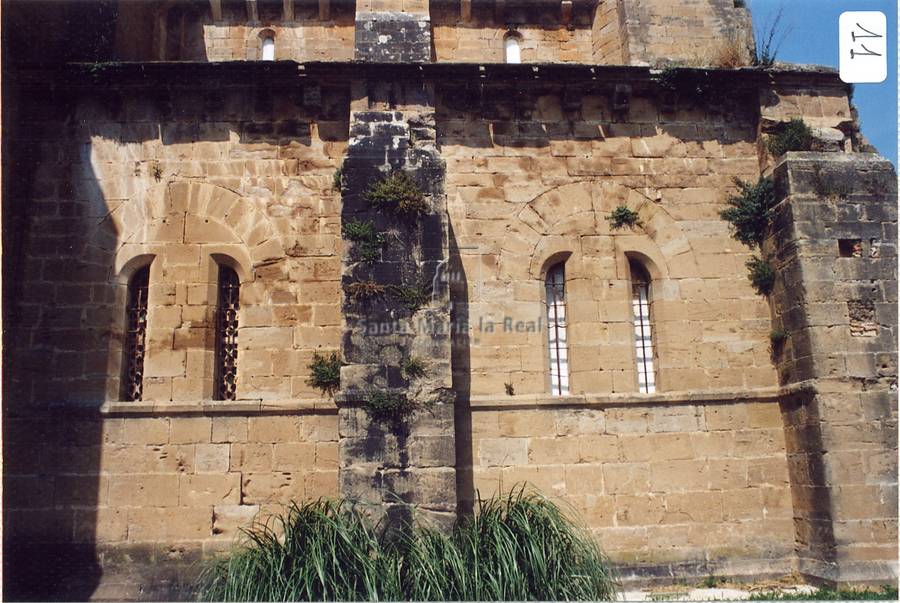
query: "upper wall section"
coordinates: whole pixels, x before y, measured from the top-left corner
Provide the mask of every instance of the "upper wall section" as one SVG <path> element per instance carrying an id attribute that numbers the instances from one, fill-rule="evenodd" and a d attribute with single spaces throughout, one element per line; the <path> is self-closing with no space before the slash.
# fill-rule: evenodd
<path id="1" fill-rule="evenodd" d="M 735 0 L 513 0 L 114 0 L 67 2 L 37 0 L 10 4 L 2 16 L 9 35 L 4 37 L 4 53 L 16 62 L 93 61 L 198 61 L 202 62 L 271 60 L 318 61 L 501 63 L 573 63 L 599 65 L 659 65 L 671 63 L 699 66 L 734 66 L 748 61 L 752 44 L 749 10 L 735 6 Z"/>
<path id="2" fill-rule="evenodd" d="M 732 53 L 745 61 L 749 59 L 749 51 L 753 46 L 752 26 L 749 10 L 741 6 L 746 2 L 735 0 L 693 0 L 689 2 L 672 0 L 617 0 L 621 36 L 628 65 L 657 65 L 667 63 L 688 63 L 692 65 L 723 65 Z"/>
<path id="3" fill-rule="evenodd" d="M 353 59 L 356 3 L 351 0 L 205 0 L 171 0 L 163 2 L 135 2 L 120 0 L 116 28 L 115 59 L 141 61 L 154 60 L 219 61 L 262 60 L 263 39 L 269 37 L 274 41 L 274 60 L 316 61 L 345 61 Z"/>

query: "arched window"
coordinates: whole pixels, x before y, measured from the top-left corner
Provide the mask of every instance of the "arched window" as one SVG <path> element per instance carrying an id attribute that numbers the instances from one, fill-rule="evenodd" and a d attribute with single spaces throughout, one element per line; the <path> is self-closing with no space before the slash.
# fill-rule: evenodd
<path id="1" fill-rule="evenodd" d="M 143 370 L 145 354 L 145 343 L 147 323 L 149 279 L 149 264 L 135 272 L 129 280 L 126 313 L 126 326 L 123 365 L 122 390 L 122 399 L 129 401 L 140 401 L 142 397 Z"/>
<path id="2" fill-rule="evenodd" d="M 650 304 L 650 291 L 651 279 L 645 268 L 638 262 L 631 260 L 629 262 L 632 285 L 632 302 L 637 366 L 638 388 L 641 393 L 655 393 L 654 353 L 651 327 Z"/>
<path id="3" fill-rule="evenodd" d="M 234 400 L 236 396 L 236 371 L 238 326 L 239 292 L 240 284 L 237 274 L 232 268 L 220 265 L 218 275 L 218 293 L 216 313 L 216 341 L 215 371 L 214 375 L 215 399 L 220 400 Z"/>
<path id="4" fill-rule="evenodd" d="M 261 38 L 261 60 L 266 61 L 275 61 L 275 43 L 274 34 L 268 33 L 264 33 Z"/>
<path id="5" fill-rule="evenodd" d="M 548 269 L 545 280 L 548 334 L 549 364 L 549 370 L 551 393 L 555 396 L 569 395 L 569 381 L 566 324 L 565 289 L 565 275 L 564 262 L 559 262 Z"/>
<path id="6" fill-rule="evenodd" d="M 517 33 L 512 32 L 507 34 L 504 39 L 505 62 L 511 64 L 517 64 L 521 63 L 521 36 Z"/>

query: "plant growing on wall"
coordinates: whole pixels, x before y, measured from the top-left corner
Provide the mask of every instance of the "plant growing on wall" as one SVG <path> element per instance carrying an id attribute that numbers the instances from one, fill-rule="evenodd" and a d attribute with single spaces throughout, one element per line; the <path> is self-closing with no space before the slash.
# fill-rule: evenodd
<path id="1" fill-rule="evenodd" d="M 360 301 L 369 300 L 379 296 L 383 295 L 386 289 L 385 285 L 370 280 L 351 283 L 348 287 L 348 296 L 354 301 Z"/>
<path id="2" fill-rule="evenodd" d="M 403 216 L 414 217 L 426 213 L 428 209 L 428 203 L 423 192 L 408 173 L 401 171 L 397 171 L 371 185 L 366 193 L 366 198 L 375 206 Z"/>
<path id="3" fill-rule="evenodd" d="M 759 295 L 768 296 L 774 287 L 776 272 L 769 262 L 757 256 L 754 256 L 745 263 L 749 271 L 748 277 L 752 285 Z"/>
<path id="4" fill-rule="evenodd" d="M 365 262 L 370 263 L 378 259 L 386 239 L 385 234 L 376 230 L 372 221 L 352 220 L 343 225 L 342 232 L 345 238 L 356 244 L 355 249 L 359 259 Z"/>
<path id="5" fill-rule="evenodd" d="M 340 374 L 341 362 L 336 352 L 331 352 L 331 354 L 326 356 L 315 352 L 312 360 L 308 366 L 310 372 L 310 376 L 305 383 L 321 391 L 323 395 L 331 395 L 340 388 Z"/>
<path id="6" fill-rule="evenodd" d="M 631 228 L 642 225 L 637 211 L 632 210 L 626 206 L 620 205 L 613 210 L 607 219 L 609 221 L 611 229 L 618 230 L 626 227 Z"/>
<path id="7" fill-rule="evenodd" d="M 813 136 L 811 128 L 804 122 L 802 118 L 794 118 L 781 127 L 780 131 L 775 134 L 768 137 L 766 145 L 768 150 L 773 156 L 778 157 L 789 151 L 808 151 L 812 148 Z"/>
<path id="8" fill-rule="evenodd" d="M 401 364 L 401 374 L 408 380 L 419 378 L 425 376 L 426 372 L 426 367 L 425 362 L 420 358 L 411 356 L 404 358 Z"/>
<path id="9" fill-rule="evenodd" d="M 396 424 L 405 420 L 415 410 L 421 405 L 404 393 L 378 390 L 366 392 L 362 406 L 372 420 L 378 422 L 388 422 Z"/>
<path id="10" fill-rule="evenodd" d="M 420 308 L 428 304 L 430 300 L 428 291 L 423 287 L 416 285 L 394 285 L 389 288 L 391 295 L 402 305 L 413 313 L 417 312 Z"/>
<path id="11" fill-rule="evenodd" d="M 774 184 L 770 178 L 761 178 L 754 184 L 746 183 L 735 177 L 734 181 L 739 190 L 739 194 L 729 197 L 727 203 L 731 206 L 721 212 L 719 216 L 731 224 L 733 231 L 733 237 L 742 243 L 752 248 L 761 245 L 765 237 L 769 225 L 772 219 L 772 209 L 775 204 Z"/>
<path id="12" fill-rule="evenodd" d="M 333 175 L 332 190 L 336 191 L 340 191 L 342 188 L 342 169 L 343 168 L 339 167 L 335 169 Z"/>

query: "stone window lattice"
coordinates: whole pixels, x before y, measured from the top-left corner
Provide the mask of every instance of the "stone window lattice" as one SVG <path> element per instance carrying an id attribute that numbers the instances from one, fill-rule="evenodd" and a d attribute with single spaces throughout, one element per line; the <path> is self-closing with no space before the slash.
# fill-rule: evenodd
<path id="1" fill-rule="evenodd" d="M 650 277 L 642 265 L 631 261 L 630 266 L 632 281 L 632 302 L 638 385 L 639 393 L 655 393 L 655 382 L 654 359 L 651 318 L 650 313 Z"/>
<path id="2" fill-rule="evenodd" d="M 122 398 L 127 401 L 141 401 L 142 395 L 143 369 L 146 350 L 145 343 L 147 326 L 149 279 L 149 265 L 137 270 L 129 281 L 126 314 L 126 327 L 124 353 L 124 368 L 122 390 Z"/>
<path id="3" fill-rule="evenodd" d="M 215 400 L 236 400 L 236 378 L 239 298 L 240 283 L 235 270 L 225 266 L 219 266 L 218 295 L 216 311 L 215 386 Z"/>
<path id="4" fill-rule="evenodd" d="M 554 396 L 569 395 L 569 382 L 565 290 L 565 273 L 564 262 L 559 262 L 548 269 L 545 281 L 548 334 L 549 362 L 549 369 L 551 392 Z"/>

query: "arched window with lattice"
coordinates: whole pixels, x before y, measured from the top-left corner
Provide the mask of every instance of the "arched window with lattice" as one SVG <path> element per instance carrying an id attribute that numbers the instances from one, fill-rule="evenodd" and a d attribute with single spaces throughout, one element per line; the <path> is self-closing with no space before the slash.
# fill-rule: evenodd
<path id="1" fill-rule="evenodd" d="M 635 260 L 629 260 L 632 290 L 632 303 L 637 371 L 638 388 L 641 393 L 653 393 L 656 389 L 656 383 L 654 365 L 654 352 L 651 315 L 651 278 L 645 267 Z"/>
<path id="2" fill-rule="evenodd" d="M 216 312 L 215 363 L 214 383 L 215 399 L 220 400 L 236 400 L 236 378 L 239 304 L 240 284 L 238 276 L 234 269 L 220 264 L 218 272 L 218 291 Z"/>
<path id="3" fill-rule="evenodd" d="M 122 399 L 126 401 L 138 401 L 142 400 L 144 362 L 146 351 L 146 339 L 148 308 L 149 278 L 150 266 L 148 265 L 137 270 L 130 278 L 128 283 L 125 332 L 122 385 Z"/>
<path id="4" fill-rule="evenodd" d="M 569 378 L 567 340 L 567 328 L 565 294 L 565 262 L 557 262 L 546 271 L 545 284 L 548 338 L 550 391 L 553 396 L 569 395 Z"/>

